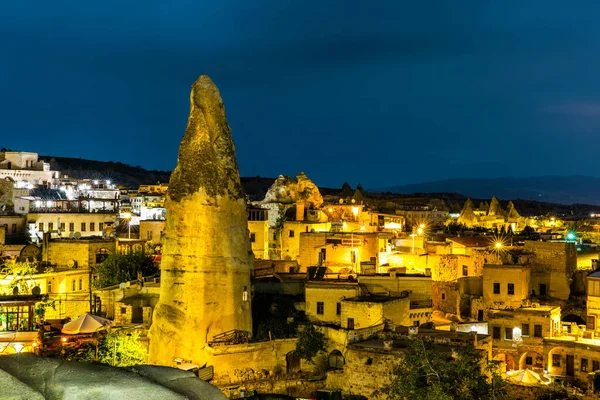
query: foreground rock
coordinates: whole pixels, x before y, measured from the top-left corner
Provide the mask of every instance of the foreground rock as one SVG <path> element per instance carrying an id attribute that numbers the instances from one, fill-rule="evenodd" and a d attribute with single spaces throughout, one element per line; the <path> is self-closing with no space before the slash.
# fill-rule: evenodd
<path id="1" fill-rule="evenodd" d="M 171 176 L 166 201 L 167 214 L 161 266 L 161 289 L 159 302 L 155 308 L 151 330 L 149 361 L 153 364 L 172 366 L 175 357 L 203 366 L 208 361 L 207 344 L 215 335 L 235 329 L 252 332 L 250 300 L 250 276 L 252 264 L 245 197 L 242 191 L 231 130 L 227 122 L 223 103 L 217 88 L 208 76 L 201 76 L 192 86 L 188 124 L 180 146 L 178 164 Z"/>
<path id="2" fill-rule="evenodd" d="M 0 357 L 0 382 L 2 386 L 1 399 L 47 399 L 51 400 L 74 399 L 101 399 L 158 400 L 193 399 L 206 400 L 226 398 L 218 389 L 206 382 L 202 381 L 189 372 L 164 367 L 142 366 L 129 370 L 96 364 L 82 363 L 43 358 L 30 354 L 18 354 Z"/>

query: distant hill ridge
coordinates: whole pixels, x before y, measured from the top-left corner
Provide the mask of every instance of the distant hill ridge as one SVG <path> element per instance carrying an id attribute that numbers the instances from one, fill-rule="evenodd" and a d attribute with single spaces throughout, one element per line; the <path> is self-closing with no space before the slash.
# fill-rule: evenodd
<path id="1" fill-rule="evenodd" d="M 451 179 L 414 184 L 400 185 L 373 190 L 382 193 L 388 192 L 401 194 L 412 193 L 425 193 L 458 192 L 468 197 L 479 198 L 489 198 L 495 196 L 501 199 L 520 199 L 562 204 L 587 204 L 600 205 L 600 178 L 578 175 L 570 176 L 549 176 L 518 178 L 514 177 L 467 179 Z"/>

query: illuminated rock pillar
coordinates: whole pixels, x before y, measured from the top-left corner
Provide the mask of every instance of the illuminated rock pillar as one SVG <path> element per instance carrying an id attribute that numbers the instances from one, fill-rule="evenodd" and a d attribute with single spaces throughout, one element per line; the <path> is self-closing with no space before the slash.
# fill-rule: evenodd
<path id="1" fill-rule="evenodd" d="M 207 361 L 206 345 L 215 335 L 234 329 L 252 331 L 250 296 L 250 278 L 253 261 L 250 248 L 245 197 L 242 190 L 232 137 L 219 91 L 209 77 L 201 76 L 193 85 L 190 98 L 190 113 L 186 130 L 180 146 L 178 164 L 172 174 L 166 197 L 167 214 L 161 266 L 161 288 L 159 301 L 154 310 L 153 321 L 150 331 L 150 344 L 149 363 L 171 366 L 176 357 L 201 365 Z"/>

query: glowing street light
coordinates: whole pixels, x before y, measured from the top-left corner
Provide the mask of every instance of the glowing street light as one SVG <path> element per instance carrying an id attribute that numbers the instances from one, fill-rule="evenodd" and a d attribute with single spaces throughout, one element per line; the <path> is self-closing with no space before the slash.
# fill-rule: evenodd
<path id="1" fill-rule="evenodd" d="M 123 214 L 123 218 L 128 221 L 128 239 L 131 239 L 131 230 L 130 230 L 132 214 L 128 212 L 127 212 Z"/>
<path id="2" fill-rule="evenodd" d="M 499 250 L 503 247 L 503 244 L 502 243 L 498 241 L 498 242 L 495 243 L 495 248 Z"/>
<path id="3" fill-rule="evenodd" d="M 567 240 L 575 240 L 576 238 L 576 234 L 573 232 L 568 232 L 567 235 Z"/>

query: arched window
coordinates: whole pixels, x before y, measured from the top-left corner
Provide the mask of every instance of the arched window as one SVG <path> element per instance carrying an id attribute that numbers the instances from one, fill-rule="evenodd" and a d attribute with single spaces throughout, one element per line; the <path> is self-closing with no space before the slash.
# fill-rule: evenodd
<path id="1" fill-rule="evenodd" d="M 79 279 L 79 289 L 80 291 L 83 290 L 83 279 Z"/>
<path id="2" fill-rule="evenodd" d="M 339 350 L 334 350 L 329 354 L 328 359 L 328 365 L 329 369 L 343 369 L 345 362 L 345 360 L 342 354 Z"/>

